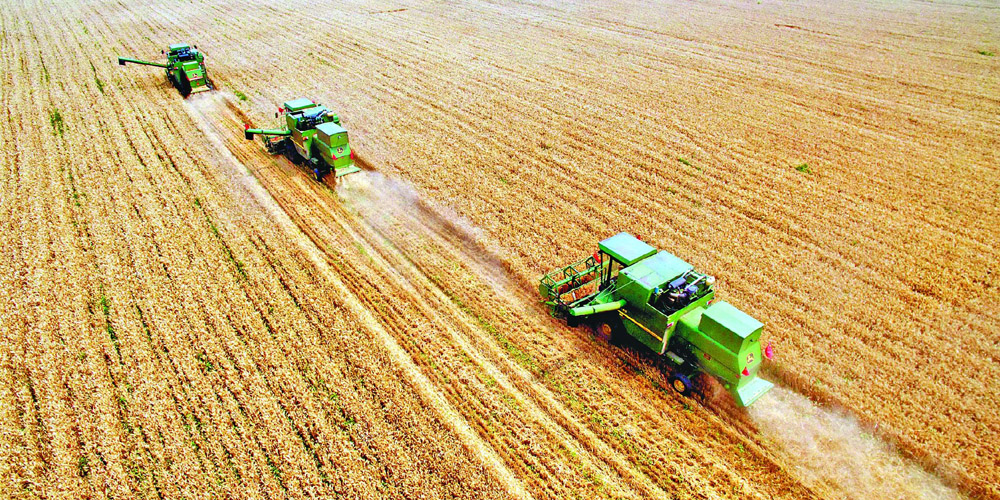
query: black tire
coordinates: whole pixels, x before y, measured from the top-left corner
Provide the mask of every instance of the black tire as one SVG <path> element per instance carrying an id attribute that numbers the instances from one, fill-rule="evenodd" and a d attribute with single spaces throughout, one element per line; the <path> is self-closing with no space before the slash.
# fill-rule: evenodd
<path id="1" fill-rule="evenodd" d="M 276 142 L 272 142 L 269 137 L 265 136 L 261 136 L 261 140 L 267 152 L 272 155 L 277 154 L 282 154 L 285 152 L 286 142 L 287 141 L 283 140 Z"/>
<path id="2" fill-rule="evenodd" d="M 290 145 L 286 151 L 286 156 L 292 164 L 298 165 L 302 164 L 304 159 L 299 155 L 297 150 L 294 145 Z"/>
<path id="3" fill-rule="evenodd" d="M 191 88 L 189 80 L 184 72 L 180 72 L 180 75 L 178 89 L 182 95 L 182 96 L 187 97 L 191 94 Z"/>
<path id="4" fill-rule="evenodd" d="M 307 164 L 313 174 L 316 181 L 321 182 L 328 172 L 325 162 L 320 159 L 316 157 L 313 157 L 308 160 Z"/>
<path id="5" fill-rule="evenodd" d="M 597 317 L 590 325 L 593 333 L 596 337 L 613 344 L 620 341 L 623 328 L 620 318 L 614 314 L 605 314 Z"/>
<path id="6" fill-rule="evenodd" d="M 692 389 L 692 383 L 688 376 L 684 374 L 674 372 L 669 378 L 669 382 L 672 388 L 681 395 L 690 396 Z"/>

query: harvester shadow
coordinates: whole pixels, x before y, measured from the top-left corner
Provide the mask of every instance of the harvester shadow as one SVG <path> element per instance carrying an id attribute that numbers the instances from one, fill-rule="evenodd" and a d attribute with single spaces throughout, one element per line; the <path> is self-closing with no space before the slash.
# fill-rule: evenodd
<path id="1" fill-rule="evenodd" d="M 686 396 L 676 392 L 669 383 L 668 378 L 674 373 L 675 368 L 668 359 L 651 350 L 637 339 L 629 335 L 622 334 L 603 342 L 611 349 L 617 351 L 616 355 L 626 367 L 636 374 L 646 379 L 660 393 L 675 400 L 686 409 L 691 403 L 697 403 L 720 414 L 735 417 L 745 415 L 745 411 L 736 405 L 734 400 L 719 382 L 712 376 L 699 372 L 691 377 L 692 391 Z M 594 335 L 598 342 L 603 340 Z"/>

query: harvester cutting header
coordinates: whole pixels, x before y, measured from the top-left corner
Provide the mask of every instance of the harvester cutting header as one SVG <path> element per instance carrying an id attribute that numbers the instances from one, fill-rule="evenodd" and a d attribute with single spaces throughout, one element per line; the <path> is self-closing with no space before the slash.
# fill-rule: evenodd
<path id="1" fill-rule="evenodd" d="M 193 49 L 189 44 L 174 44 L 169 46 L 169 51 L 161 51 L 161 54 L 167 54 L 167 63 L 151 62 L 132 58 L 118 57 L 118 63 L 123 66 L 129 63 L 154 66 L 164 68 L 168 79 L 186 98 L 188 94 L 211 90 L 211 85 L 204 62 L 204 55 L 198 51 L 196 45 Z"/>
<path id="2" fill-rule="evenodd" d="M 273 129 L 250 128 L 249 124 L 245 125 L 245 139 L 252 140 L 254 135 L 260 135 L 263 145 L 270 154 L 288 154 L 293 162 L 305 164 L 312 172 L 318 182 L 332 171 L 338 177 L 360 171 L 354 162 L 355 156 L 348 142 L 348 132 L 340 124 L 340 117 L 324 106 L 305 98 L 298 98 L 284 103 L 275 116 L 284 115 L 284 127 L 279 126 Z"/>
<path id="3" fill-rule="evenodd" d="M 659 251 L 626 232 L 599 242 L 598 251 L 591 257 L 544 275 L 540 281 L 539 291 L 553 316 L 566 319 L 572 327 L 581 321 L 589 321 L 597 334 L 610 340 L 625 332 L 653 351 L 668 358 L 675 366 L 669 382 L 678 393 L 687 394 L 691 391 L 691 377 L 700 371 L 714 376 L 731 392 L 739 406 L 750 405 L 774 385 L 756 376 L 764 358 L 772 358 L 771 346 L 762 349 L 760 340 L 763 324 L 726 302 L 715 300 L 714 277 L 698 272 L 689 264 L 665 251 Z"/>

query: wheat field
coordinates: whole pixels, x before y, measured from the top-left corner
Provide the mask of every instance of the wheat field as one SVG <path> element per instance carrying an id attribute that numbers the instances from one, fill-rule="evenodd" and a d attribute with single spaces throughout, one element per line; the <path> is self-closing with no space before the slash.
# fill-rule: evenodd
<path id="1" fill-rule="evenodd" d="M 0 498 L 1000 498 L 1000 291 L 1000 10 L 992 2 L 654 0 L 285 2 L 38 0 L 0 4 L 3 119 L 0 128 L 0 340 Z M 534 291 L 539 274 L 592 253 L 600 239 L 627 230 L 716 277 L 719 296 L 762 321 L 777 355 L 764 374 L 780 386 L 747 412 L 707 379 L 693 399 L 671 392 L 662 360 L 640 349 L 612 345 L 547 316 Z M 243 124 L 269 126 L 279 103 L 304 95 L 338 112 L 365 170 L 321 185 L 292 163 L 243 138 Z M 157 68 L 117 66 L 117 55 L 158 60 L 162 48 L 181 41 L 203 49 L 216 90 L 182 99 Z"/>

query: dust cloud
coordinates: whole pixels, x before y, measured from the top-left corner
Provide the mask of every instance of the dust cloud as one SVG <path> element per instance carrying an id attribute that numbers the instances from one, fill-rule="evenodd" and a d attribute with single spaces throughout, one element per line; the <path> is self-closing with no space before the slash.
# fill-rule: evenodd
<path id="1" fill-rule="evenodd" d="M 413 186 L 403 180 L 390 178 L 378 172 L 365 170 L 337 179 L 336 192 L 347 205 L 358 213 L 368 225 L 391 241 L 401 238 L 432 238 L 448 252 L 461 257 L 463 261 L 478 271 L 477 279 L 486 281 L 496 293 L 505 295 L 509 293 L 510 281 L 499 257 L 499 253 L 488 244 L 489 238 L 469 221 L 449 208 L 422 198 Z"/>
<path id="2" fill-rule="evenodd" d="M 833 498 L 850 499 L 958 499 L 965 498 L 938 477 L 903 457 L 889 444 L 870 433 L 853 417 L 845 412 L 818 406 L 806 397 L 789 389 L 777 386 L 748 408 L 749 413 L 770 448 L 782 457 L 802 482 Z"/>
<path id="3" fill-rule="evenodd" d="M 223 173 L 229 177 L 228 185 L 234 188 L 229 193 L 240 200 L 246 202 L 238 213 L 248 215 L 246 207 L 251 206 L 255 203 L 273 218 L 287 217 L 270 194 L 260 183 L 247 166 L 234 156 L 224 138 L 235 130 L 239 131 L 239 125 L 244 117 L 232 117 L 233 109 L 229 100 L 219 92 L 213 91 L 191 95 L 184 100 L 184 108 L 195 124 L 212 146 L 207 152 L 217 163 L 229 167 Z M 220 124 L 231 123 L 234 129 L 228 129 Z"/>

